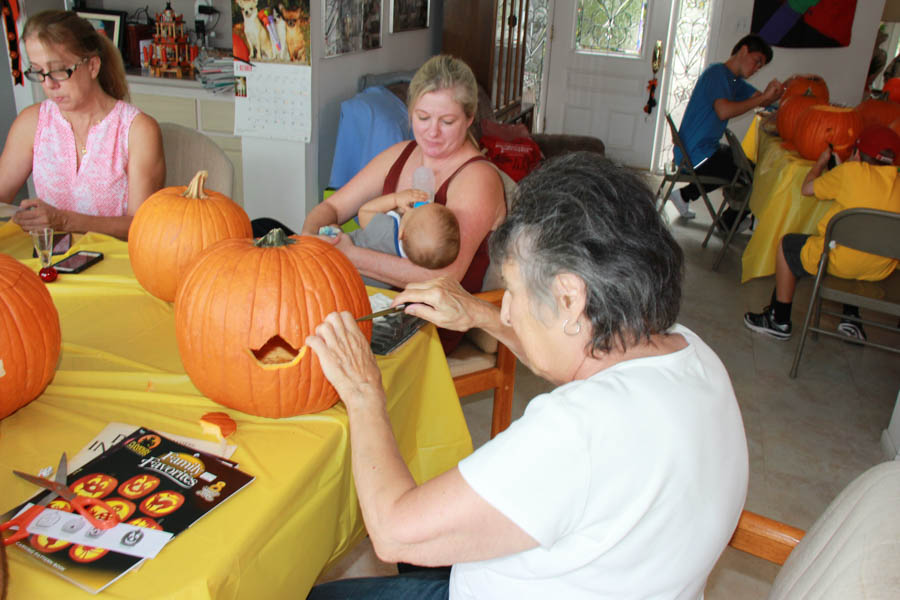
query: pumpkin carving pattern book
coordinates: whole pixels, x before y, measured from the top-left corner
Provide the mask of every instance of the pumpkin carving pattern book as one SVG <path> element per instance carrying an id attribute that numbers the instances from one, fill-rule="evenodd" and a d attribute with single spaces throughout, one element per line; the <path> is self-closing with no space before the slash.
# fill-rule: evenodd
<path id="1" fill-rule="evenodd" d="M 234 239 L 219 242 L 200 254 L 182 280 L 175 301 L 176 336 L 183 365 L 192 382 L 207 397 L 228 407 L 261 417 L 278 418 L 318 412 L 329 408 L 337 402 L 337 393 L 325 378 L 315 353 L 306 351 L 305 340 L 330 312 L 348 311 L 358 318 L 372 311 L 364 284 L 356 269 L 341 252 L 326 242 L 309 236 L 287 237 L 277 229 L 258 241 Z M 371 322 L 359 324 L 367 339 L 371 339 Z"/>
<path id="2" fill-rule="evenodd" d="M 187 530 L 191 525 L 253 481 L 253 477 L 235 468 L 234 463 L 187 447 L 150 430 L 139 428 L 111 447 L 68 475 L 67 488 L 80 495 L 105 499 L 121 521 L 140 527 L 166 531 L 177 536 Z M 28 537 L 9 547 L 26 554 L 53 573 L 84 589 L 95 593 L 104 589 L 143 561 L 141 557 L 128 554 L 122 545 L 130 545 L 124 541 L 115 549 L 106 549 L 83 544 L 80 540 L 62 541 L 32 532 Z M 47 507 L 72 512 L 70 504 L 55 500 Z M 23 503 L 0 516 L 0 522 L 6 521 L 23 508 Z M 31 502 L 38 501 L 51 492 L 44 490 L 31 498 Z M 146 439 L 153 439 L 157 444 L 146 443 Z M 166 553 L 169 547 L 163 547 L 161 552 Z"/>
<path id="3" fill-rule="evenodd" d="M 0 253 L 0 419 L 3 419 L 40 395 L 54 375 L 61 346 L 61 336 L 58 313 L 46 286 L 33 271 L 10 256 Z"/>

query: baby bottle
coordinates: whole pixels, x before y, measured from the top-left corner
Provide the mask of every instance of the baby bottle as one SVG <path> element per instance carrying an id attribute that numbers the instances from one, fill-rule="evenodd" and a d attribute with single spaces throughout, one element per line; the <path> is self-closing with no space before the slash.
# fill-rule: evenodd
<path id="1" fill-rule="evenodd" d="M 423 191 L 428 194 L 428 199 L 424 202 L 418 202 L 414 204 L 414 207 L 433 201 L 435 189 L 435 179 L 434 174 L 431 169 L 423 165 L 419 167 L 414 171 L 412 181 L 412 188 Z"/>

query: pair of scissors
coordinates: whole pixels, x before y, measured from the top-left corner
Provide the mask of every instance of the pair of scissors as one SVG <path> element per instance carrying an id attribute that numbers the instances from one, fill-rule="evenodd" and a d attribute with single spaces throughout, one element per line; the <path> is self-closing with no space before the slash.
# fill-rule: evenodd
<path id="1" fill-rule="evenodd" d="M 57 497 L 57 494 L 53 493 L 47 495 L 39 501 L 20 514 L 0 525 L 0 532 L 1 532 L 16 526 L 18 530 L 10 536 L 2 538 L 4 545 L 10 545 L 28 536 L 27 527 L 44 509 L 47 505 Z M 63 453 L 56 471 L 55 480 L 60 483 L 65 484 L 67 472 L 67 459 L 65 453 Z"/>
<path id="2" fill-rule="evenodd" d="M 66 484 L 67 472 L 67 458 L 63 452 L 54 480 L 39 477 L 18 471 L 12 471 L 17 476 L 52 492 L 20 515 L 1 525 L 0 530 L 9 528 L 13 525 L 18 525 L 18 532 L 3 540 L 4 545 L 8 545 L 29 535 L 26 528 L 44 509 L 51 502 L 58 496 L 64 499 L 95 528 L 105 530 L 114 527 L 119 521 L 117 514 L 113 508 L 98 498 L 92 498 L 79 495 L 68 488 Z M 101 510 L 99 517 L 91 512 L 91 507 L 96 507 Z"/>

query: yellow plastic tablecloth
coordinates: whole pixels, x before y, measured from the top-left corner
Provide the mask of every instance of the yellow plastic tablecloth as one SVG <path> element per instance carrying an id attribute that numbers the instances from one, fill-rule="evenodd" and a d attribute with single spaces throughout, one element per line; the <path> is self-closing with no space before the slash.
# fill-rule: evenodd
<path id="1" fill-rule="evenodd" d="M 812 196 L 804 196 L 801 192 L 802 184 L 809 170 L 814 163 L 801 157 L 797 152 L 785 149 L 780 138 L 758 127 L 759 119 L 757 115 L 741 144 L 750 159 L 757 157 L 753 185 L 749 205 L 757 220 L 756 228 L 744 251 L 742 258 L 742 283 L 754 278 L 774 274 L 777 246 L 785 233 L 815 233 L 817 224 L 832 204 L 833 200 L 819 200 Z"/>
<path id="2" fill-rule="evenodd" d="M 256 480 L 177 537 L 156 557 L 104 590 L 103 597 L 151 599 L 303 598 L 321 571 L 335 562 L 365 534 L 351 475 L 346 412 L 341 403 L 319 414 L 278 420 L 255 417 L 226 408 L 239 427 L 229 441 L 239 445 L 233 459 Z M 0 422 L 0 513 L 34 495 L 34 487 L 11 474 L 13 468 L 33 473 L 57 462 L 62 450 L 73 456 L 109 422 L 123 422 L 202 439 L 198 418 L 206 412 L 223 408 L 200 395 L 182 369 L 174 333 L 173 306 L 147 294 L 133 277 L 125 243 L 101 234 L 86 234 L 72 248 L 103 251 L 105 259 L 78 275 L 63 275 L 48 287 L 60 314 L 63 348 L 56 376 L 41 397 Z M 445 471 L 471 452 L 471 441 L 435 329 L 429 324 L 393 354 L 378 359 L 388 397 L 390 417 L 404 458 L 419 483 Z M 93 597 L 47 570 L 18 550 L 10 549 L 10 599 Z M 15 224 L 0 225 L 0 250 L 27 259 L 22 261 L 37 270 L 37 261 L 30 258 L 30 241 Z"/>

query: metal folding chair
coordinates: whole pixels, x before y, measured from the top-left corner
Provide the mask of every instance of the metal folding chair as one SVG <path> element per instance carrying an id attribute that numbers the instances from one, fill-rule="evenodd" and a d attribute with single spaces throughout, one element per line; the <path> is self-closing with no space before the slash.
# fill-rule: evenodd
<path id="1" fill-rule="evenodd" d="M 832 217 L 826 229 L 824 249 L 820 260 L 812 294 L 800 339 L 790 372 L 790 377 L 795 378 L 807 336 L 810 331 L 846 340 L 846 336 L 818 327 L 822 313 L 858 321 L 870 326 L 900 333 L 900 328 L 860 318 L 853 318 L 832 311 L 822 310 L 822 300 L 828 300 L 853 305 L 891 315 L 895 318 L 900 316 L 900 272 L 895 272 L 887 278 L 877 282 L 842 279 L 826 274 L 830 250 L 837 244 L 864 252 L 900 260 L 900 214 L 886 211 L 864 208 L 855 208 L 842 211 Z M 859 343 L 898 353 L 900 349 L 869 341 L 855 340 Z"/>
<path id="2" fill-rule="evenodd" d="M 719 223 L 727 206 L 736 210 L 738 215 L 742 215 L 748 205 L 752 190 L 754 167 L 745 154 L 739 140 L 730 129 L 725 129 L 725 135 L 732 153 L 732 157 L 737 169 L 734 177 L 723 190 L 723 201 L 715 215 L 702 244 L 703 249 L 707 246 L 709 240 Z M 741 220 L 740 218 L 735 218 L 728 230 L 723 245 L 713 264 L 713 271 L 717 270 L 721 262 Z"/>
<path id="3" fill-rule="evenodd" d="M 668 199 L 676 183 L 692 183 L 696 185 L 711 217 L 715 220 L 716 212 L 706 193 L 703 185 L 726 186 L 730 184 L 732 180 L 719 177 L 698 175 L 694 169 L 688 154 L 670 114 L 666 112 L 666 119 L 669 126 L 673 142 L 681 151 L 682 156 L 681 163 L 676 166 L 672 174 L 665 173 L 656 194 L 658 199 L 665 184 L 669 184 L 659 204 L 658 212 L 661 214 Z"/>

